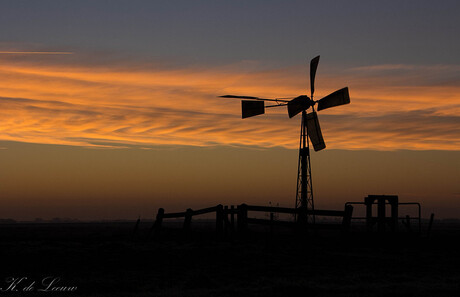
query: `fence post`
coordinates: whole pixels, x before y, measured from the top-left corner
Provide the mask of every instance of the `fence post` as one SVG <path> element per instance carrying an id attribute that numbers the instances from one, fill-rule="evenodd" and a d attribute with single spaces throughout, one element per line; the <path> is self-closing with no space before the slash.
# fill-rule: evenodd
<path id="1" fill-rule="evenodd" d="M 231 232 L 234 232 L 235 228 L 235 226 L 234 221 L 235 223 L 234 216 L 234 209 L 235 209 L 233 205 L 231 205 L 230 221 L 231 225 Z"/>
<path id="2" fill-rule="evenodd" d="M 151 231 L 155 232 L 153 233 L 155 234 L 159 232 L 162 226 L 162 223 L 164 214 L 164 210 L 163 208 L 159 208 L 158 212 L 156 216 L 156 219 L 153 225 L 152 226 Z"/>
<path id="3" fill-rule="evenodd" d="M 431 213 L 430 220 L 427 232 L 427 237 L 429 237 L 431 232 L 432 227 L 434 218 L 434 213 Z"/>
<path id="4" fill-rule="evenodd" d="M 229 225 L 229 221 L 228 216 L 229 210 L 228 206 L 224 206 L 224 211 L 223 215 L 224 223 L 224 236 L 227 237 L 228 235 Z"/>
<path id="5" fill-rule="evenodd" d="M 188 232 L 190 229 L 191 222 L 192 218 L 193 210 L 190 208 L 189 207 L 186 211 L 185 216 L 183 227 L 183 230 Z"/>
<path id="6" fill-rule="evenodd" d="M 344 215 L 342 223 L 342 227 L 343 231 L 349 231 L 351 224 L 352 214 L 353 210 L 353 206 L 351 205 L 345 205 Z"/>
<path id="7" fill-rule="evenodd" d="M 222 236 L 223 232 L 224 214 L 223 207 L 220 203 L 216 208 L 216 234 L 218 237 Z"/>
<path id="8" fill-rule="evenodd" d="M 406 215 L 406 220 L 405 224 L 408 232 L 411 232 L 411 227 L 410 216 L 408 215 Z"/>
<path id="9" fill-rule="evenodd" d="M 240 232 L 244 232 L 246 231 L 248 226 L 247 219 L 247 206 L 246 204 L 242 204 L 237 206 L 238 213 L 237 214 L 237 221 L 238 231 Z"/>

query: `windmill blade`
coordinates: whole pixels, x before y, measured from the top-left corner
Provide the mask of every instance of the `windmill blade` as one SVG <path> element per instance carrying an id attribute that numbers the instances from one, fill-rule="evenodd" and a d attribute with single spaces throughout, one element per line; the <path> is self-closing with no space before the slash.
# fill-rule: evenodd
<path id="1" fill-rule="evenodd" d="M 262 114 L 264 114 L 265 110 L 264 106 L 264 102 L 260 101 L 254 101 L 242 100 L 242 119 Z"/>
<path id="2" fill-rule="evenodd" d="M 287 107 L 288 105 L 288 114 L 291 119 L 293 117 L 302 111 L 308 109 L 312 104 L 312 103 L 309 97 L 305 95 L 302 95 L 295 98 L 288 102 Z"/>
<path id="3" fill-rule="evenodd" d="M 319 151 L 325 148 L 326 146 L 324 141 L 322 135 L 318 119 L 317 114 L 316 112 L 312 112 L 306 115 L 306 117 L 308 133 L 310 139 L 314 147 L 314 151 Z"/>
<path id="4" fill-rule="evenodd" d="M 231 98 L 246 99 L 250 99 L 257 100 L 260 98 L 251 96 L 246 96 L 230 95 L 222 95 L 224 96 L 220 96 L 218 97 L 227 98 Z"/>
<path id="5" fill-rule="evenodd" d="M 283 98 L 279 98 L 271 99 L 263 98 L 248 96 L 229 95 L 218 96 L 220 97 L 223 98 L 228 98 L 245 99 L 250 99 L 254 100 L 263 101 L 286 102 L 287 104 L 288 100 L 283 100 Z"/>
<path id="6" fill-rule="evenodd" d="M 313 97 L 314 91 L 314 85 L 316 72 L 318 65 L 320 57 L 319 55 L 311 60 L 310 67 L 310 77 L 311 87 L 310 85 L 311 91 L 311 97 Z"/>
<path id="7" fill-rule="evenodd" d="M 333 107 L 350 103 L 350 99 L 348 90 L 348 86 L 332 93 L 329 95 L 323 98 L 318 101 L 318 111 L 332 107 Z"/>

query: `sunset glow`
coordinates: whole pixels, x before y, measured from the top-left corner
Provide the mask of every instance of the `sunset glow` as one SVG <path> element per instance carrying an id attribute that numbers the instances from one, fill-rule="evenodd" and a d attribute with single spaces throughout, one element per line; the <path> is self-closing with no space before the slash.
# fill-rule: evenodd
<path id="1" fill-rule="evenodd" d="M 156 66 L 122 65 L 47 64 L 30 61 L 19 63 L 3 58 L 0 64 L 0 115 L 0 137 L 4 140 L 36 143 L 87 146 L 120 147 L 127 145 L 186 145 L 199 146 L 222 145 L 247 145 L 265 147 L 281 146 L 294 149 L 297 145 L 298 119 L 288 120 L 285 108 L 267 110 L 266 116 L 245 120 L 240 119 L 240 101 L 216 97 L 223 94 L 238 94 L 271 97 L 293 97 L 306 92 L 308 77 L 302 67 L 246 71 L 243 65 L 202 69 L 195 67 L 180 69 L 167 69 Z M 365 67 L 334 69 L 325 66 L 319 73 L 316 100 L 345 85 L 350 87 L 351 105 L 319 113 L 328 148 L 343 149 L 368 149 L 387 150 L 404 149 L 427 150 L 433 149 L 457 150 L 460 143 L 459 113 L 460 109 L 460 88 L 448 79 L 460 70 L 458 66 L 377 65 Z M 330 75 L 338 71 L 340 76 Z"/>
<path id="2" fill-rule="evenodd" d="M 311 168 L 315 207 L 341 210 L 347 201 L 360 201 L 368 194 L 400 195 L 400 200 L 422 202 L 424 218 L 435 212 L 437 218 L 460 217 L 460 78 L 459 1 L 379 1 L 183 1 L 90 1 L 52 0 L 47 1 L 0 1 L 0 165 L 0 218 L 24 220 L 67 216 L 87 220 L 151 217 L 159 207 L 175 211 L 220 204 L 236 205 L 242 203 L 264 205 L 273 203 L 292 208 L 296 199 L 301 115 L 289 118 L 286 106 L 265 109 L 265 114 L 242 119 L 241 100 L 218 97 L 224 95 L 239 95 L 288 99 L 310 94 L 310 60 L 320 55 L 316 76 L 314 101 L 345 87 L 349 88 L 350 104 L 318 111 L 318 117 L 326 148 L 320 151 L 311 150 Z"/>

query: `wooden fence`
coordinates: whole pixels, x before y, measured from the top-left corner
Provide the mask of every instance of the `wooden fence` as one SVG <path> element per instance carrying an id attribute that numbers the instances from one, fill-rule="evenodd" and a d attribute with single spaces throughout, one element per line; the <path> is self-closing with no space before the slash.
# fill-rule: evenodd
<path id="1" fill-rule="evenodd" d="M 300 208 L 268 207 L 270 206 L 256 206 L 243 204 L 238 206 L 239 211 L 238 226 L 239 231 L 244 231 L 248 228 L 248 224 L 261 224 L 273 226 L 274 225 L 280 225 L 296 227 L 306 226 L 315 229 L 339 229 L 346 231 L 350 228 L 353 206 L 347 205 L 343 211 L 331 210 L 307 210 Z M 279 221 L 273 219 L 273 213 L 280 213 L 296 215 L 300 216 L 305 215 L 323 216 L 332 217 L 341 217 L 342 220 L 341 224 L 321 223 L 299 224 L 299 221 Z M 270 213 L 270 219 L 248 218 L 248 211 L 259 212 L 266 212 Z"/>
<path id="2" fill-rule="evenodd" d="M 236 230 L 240 233 L 247 232 L 249 224 L 259 224 L 272 226 L 279 225 L 298 227 L 307 226 L 308 228 L 319 229 L 335 229 L 345 231 L 349 229 L 351 222 L 353 207 L 350 205 L 346 205 L 344 211 L 330 210 L 307 210 L 299 208 L 288 208 L 280 207 L 260 206 L 241 204 L 236 207 L 232 206 L 231 207 L 219 205 L 207 208 L 196 210 L 188 209 L 184 212 L 169 213 L 165 213 L 163 208 L 159 208 L 155 222 L 152 228 L 156 232 L 160 230 L 163 224 L 163 219 L 174 218 L 184 218 L 183 229 L 187 231 L 190 230 L 191 222 L 193 216 L 216 212 L 216 233 L 218 236 L 227 235 L 229 231 L 233 233 L 235 230 L 235 214 L 236 216 Z M 330 224 L 319 223 L 302 225 L 294 221 L 282 221 L 274 219 L 274 213 L 280 213 L 296 215 L 308 215 L 334 217 L 342 217 L 341 224 Z M 270 213 L 270 219 L 264 219 L 248 217 L 248 212 L 261 212 Z"/>

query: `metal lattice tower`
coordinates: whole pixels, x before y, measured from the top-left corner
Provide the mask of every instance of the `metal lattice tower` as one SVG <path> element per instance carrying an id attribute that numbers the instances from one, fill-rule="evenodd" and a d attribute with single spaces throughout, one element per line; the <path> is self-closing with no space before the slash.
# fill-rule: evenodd
<path id="1" fill-rule="evenodd" d="M 308 137 L 308 128 L 306 122 L 306 111 L 302 111 L 302 118 L 300 138 L 299 152 L 298 169 L 297 182 L 296 199 L 295 208 L 301 208 L 307 211 L 313 211 L 314 207 L 313 190 L 311 174 L 310 151 L 310 143 Z M 314 215 L 308 215 L 305 217 L 299 216 L 298 219 L 307 223 L 314 223 L 315 219 Z"/>

